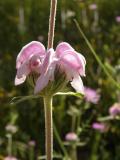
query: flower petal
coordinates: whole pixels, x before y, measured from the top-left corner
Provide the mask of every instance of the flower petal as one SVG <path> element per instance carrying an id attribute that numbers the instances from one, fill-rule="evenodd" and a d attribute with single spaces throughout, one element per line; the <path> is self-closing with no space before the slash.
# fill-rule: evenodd
<path id="1" fill-rule="evenodd" d="M 26 79 L 26 76 L 24 75 L 20 78 L 19 79 L 16 75 L 15 80 L 15 85 L 19 85 L 23 83 Z"/>
<path id="2" fill-rule="evenodd" d="M 34 94 L 36 94 L 43 90 L 47 85 L 49 81 L 49 75 L 47 74 L 43 75 L 41 75 L 38 79 L 36 83 L 35 89 L 34 90 Z"/>
<path id="3" fill-rule="evenodd" d="M 19 78 L 23 77 L 23 75 L 27 76 L 30 72 L 29 65 L 27 61 L 26 63 L 24 63 L 19 69 L 18 67 L 17 74 L 18 79 Z"/>
<path id="4" fill-rule="evenodd" d="M 71 86 L 78 92 L 84 94 L 84 88 L 82 80 L 79 75 L 76 75 L 73 79 L 71 83 Z"/>
<path id="5" fill-rule="evenodd" d="M 36 83 L 35 89 L 34 92 L 35 94 L 40 92 L 41 91 L 46 87 L 50 80 L 53 81 L 54 79 L 54 71 L 56 66 L 57 60 L 55 57 L 55 53 L 53 49 L 49 49 L 43 62 L 42 69 L 40 70 L 42 70 L 41 74 Z"/>
<path id="6" fill-rule="evenodd" d="M 59 62 L 68 67 L 69 67 L 69 71 L 71 69 L 78 72 L 81 76 L 85 76 L 85 66 L 86 62 L 84 56 L 83 56 L 75 51 L 67 50 L 67 52 L 66 50 L 62 56 L 61 55 L 60 61 L 62 62 Z"/>
<path id="7" fill-rule="evenodd" d="M 61 57 L 64 53 L 65 51 L 69 50 L 74 51 L 74 49 L 70 46 L 71 45 L 65 42 L 61 42 L 60 45 L 59 43 L 56 49 L 56 53 L 58 57 Z"/>
<path id="8" fill-rule="evenodd" d="M 37 41 L 33 41 L 24 46 L 20 52 L 17 57 L 16 66 L 17 70 L 21 65 L 22 64 L 27 60 L 25 59 L 28 59 L 33 53 L 34 55 L 37 54 L 41 56 L 44 56 L 45 54 L 45 48 L 42 43 L 41 43 Z"/>

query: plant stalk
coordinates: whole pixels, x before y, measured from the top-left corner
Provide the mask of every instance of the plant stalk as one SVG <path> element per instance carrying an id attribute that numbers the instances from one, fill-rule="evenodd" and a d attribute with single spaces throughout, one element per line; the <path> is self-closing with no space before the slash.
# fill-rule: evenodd
<path id="1" fill-rule="evenodd" d="M 7 135 L 8 139 L 8 156 L 11 157 L 12 155 L 12 134 L 9 134 Z"/>
<path id="2" fill-rule="evenodd" d="M 57 4 L 57 0 L 51 0 L 50 14 L 49 22 L 49 26 L 48 39 L 48 48 L 47 46 L 48 49 L 53 48 L 54 36 L 55 24 L 56 12 Z"/>
<path id="3" fill-rule="evenodd" d="M 52 160 L 53 154 L 53 127 L 52 112 L 52 97 L 50 97 L 46 96 L 45 98 L 44 96 L 44 102 L 45 116 L 45 128 L 46 142 L 46 158 L 47 156 L 46 160 Z"/>
<path id="4" fill-rule="evenodd" d="M 77 160 L 77 147 L 74 143 L 72 146 L 71 144 L 69 155 L 70 155 L 70 159 L 73 160 Z"/>

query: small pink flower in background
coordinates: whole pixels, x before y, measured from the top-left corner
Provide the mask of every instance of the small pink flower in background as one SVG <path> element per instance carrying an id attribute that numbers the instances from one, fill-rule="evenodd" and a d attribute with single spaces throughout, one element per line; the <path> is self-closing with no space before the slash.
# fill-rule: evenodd
<path id="1" fill-rule="evenodd" d="M 77 134 L 73 132 L 70 132 L 66 134 L 65 139 L 67 141 L 77 141 L 78 139 L 78 138 Z"/>
<path id="2" fill-rule="evenodd" d="M 5 127 L 6 131 L 13 133 L 13 134 L 17 132 L 18 129 L 17 126 L 10 124 L 9 124 Z"/>
<path id="3" fill-rule="evenodd" d="M 3 159 L 5 160 L 18 160 L 16 157 L 8 156 Z"/>
<path id="4" fill-rule="evenodd" d="M 115 20 L 116 18 L 116 22 L 120 23 L 120 16 L 116 16 Z"/>
<path id="5" fill-rule="evenodd" d="M 74 50 L 68 43 L 64 42 L 60 43 L 57 47 L 55 52 L 54 49 L 50 48 L 49 50 L 45 50 L 45 47 L 40 42 L 34 41 L 22 48 L 22 49 L 17 57 L 16 66 L 17 70 L 17 74 L 15 80 L 15 85 L 19 85 L 25 81 L 27 76 L 34 72 L 38 75 L 38 79 L 36 81 L 34 92 L 35 94 L 38 93 L 44 89 L 50 81 L 54 81 L 54 75 L 56 67 L 60 67 L 58 68 L 62 71 L 61 72 L 65 73 L 67 82 L 68 81 L 70 81 L 71 85 L 77 92 L 84 93 L 84 89 L 82 81 L 80 77 L 81 76 L 85 76 L 85 68 L 86 62 L 84 56 Z"/>
<path id="6" fill-rule="evenodd" d="M 94 4 L 90 4 L 89 7 L 90 10 L 96 10 L 97 8 L 97 4 L 93 3 Z"/>
<path id="7" fill-rule="evenodd" d="M 28 145 L 34 147 L 36 144 L 37 143 L 33 140 L 32 140 L 28 142 Z"/>
<path id="8" fill-rule="evenodd" d="M 85 96 L 85 100 L 88 102 L 90 102 L 94 104 L 97 104 L 100 99 L 100 95 L 98 94 L 96 90 L 86 87 L 84 88 Z"/>
<path id="9" fill-rule="evenodd" d="M 101 132 L 106 132 L 108 129 L 109 128 L 105 125 L 107 124 L 101 123 L 96 122 L 92 124 L 92 128 Z"/>
<path id="10" fill-rule="evenodd" d="M 109 108 L 109 113 L 111 116 L 115 116 L 120 115 L 120 103 L 115 103 L 114 105 Z"/>

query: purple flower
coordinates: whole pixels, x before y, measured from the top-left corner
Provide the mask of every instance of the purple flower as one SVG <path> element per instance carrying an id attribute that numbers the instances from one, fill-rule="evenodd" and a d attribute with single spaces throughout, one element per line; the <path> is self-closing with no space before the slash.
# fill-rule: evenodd
<path id="1" fill-rule="evenodd" d="M 92 124 L 92 128 L 101 132 L 106 132 L 108 127 L 105 125 L 107 124 L 101 123 L 96 122 Z"/>
<path id="2" fill-rule="evenodd" d="M 78 139 L 78 138 L 77 134 L 73 132 L 70 132 L 66 134 L 65 139 L 67 141 L 77 141 Z"/>
<path id="3" fill-rule="evenodd" d="M 26 80 L 26 77 L 32 73 L 37 73 L 38 77 L 36 81 L 34 93 L 38 93 L 44 89 L 48 84 L 50 81 L 54 82 L 54 74 L 57 67 L 59 67 L 61 71 L 65 73 L 67 82 L 68 81 L 70 81 L 72 87 L 78 92 L 83 93 L 84 91 L 83 84 L 81 79 L 80 76 L 85 76 L 85 68 L 86 62 L 84 57 L 79 53 L 74 50 L 68 43 L 64 42 L 60 43 L 57 47 L 55 52 L 52 48 L 45 50 L 45 47 L 40 42 L 34 41 L 33 41 L 22 48 L 22 49 L 17 57 L 16 66 L 17 70 L 17 74 L 15 80 L 15 85 L 18 85 L 22 83 Z"/>
<path id="4" fill-rule="evenodd" d="M 110 115 L 113 116 L 120 115 L 120 103 L 115 103 L 114 105 L 110 107 L 109 112 Z"/>
<path id="5" fill-rule="evenodd" d="M 18 160 L 16 157 L 8 156 L 3 159 L 5 160 Z"/>
<path id="6" fill-rule="evenodd" d="M 116 16 L 115 20 L 116 18 L 116 22 L 120 23 L 120 16 Z"/>
<path id="7" fill-rule="evenodd" d="M 84 89 L 85 95 L 85 99 L 87 102 L 91 102 L 92 103 L 97 104 L 100 99 L 100 95 L 98 94 L 96 90 L 86 87 Z"/>
<path id="8" fill-rule="evenodd" d="M 90 4 L 89 7 L 90 10 L 96 10 L 97 9 L 97 5 L 94 3 L 92 4 Z"/>

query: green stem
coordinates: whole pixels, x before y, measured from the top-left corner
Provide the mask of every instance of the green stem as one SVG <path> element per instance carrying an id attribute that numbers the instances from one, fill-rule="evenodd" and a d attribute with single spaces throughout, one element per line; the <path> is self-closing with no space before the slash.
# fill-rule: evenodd
<path id="1" fill-rule="evenodd" d="M 54 133 L 59 144 L 61 149 L 65 156 L 67 160 L 69 159 L 69 158 L 68 154 L 66 150 L 60 137 L 55 124 L 53 121 L 53 125 Z"/>
<path id="2" fill-rule="evenodd" d="M 46 160 L 52 160 L 53 148 L 53 128 L 52 113 L 52 97 L 50 97 L 46 96 L 45 98 L 44 96 L 44 101 L 45 115 L 45 128 L 46 142 L 46 158 L 47 156 Z"/>
<path id="3" fill-rule="evenodd" d="M 100 141 L 101 137 L 101 134 L 100 133 L 96 133 L 93 145 L 92 148 L 92 149 L 91 153 L 92 151 L 91 155 L 90 160 L 98 160 L 98 156 L 97 153 Z"/>
<path id="4" fill-rule="evenodd" d="M 8 156 L 10 156 L 11 158 L 12 154 L 12 134 L 9 134 L 7 135 L 8 139 Z"/>
<path id="5" fill-rule="evenodd" d="M 70 154 L 71 160 L 77 160 L 77 147 L 78 146 L 74 145 L 72 146 L 71 147 Z"/>
<path id="6" fill-rule="evenodd" d="M 32 146 L 30 146 L 29 153 L 29 160 L 34 160 L 34 147 Z"/>
<path id="7" fill-rule="evenodd" d="M 75 132 L 76 124 L 76 115 L 73 115 L 72 118 L 72 129 L 71 127 L 72 132 Z"/>

